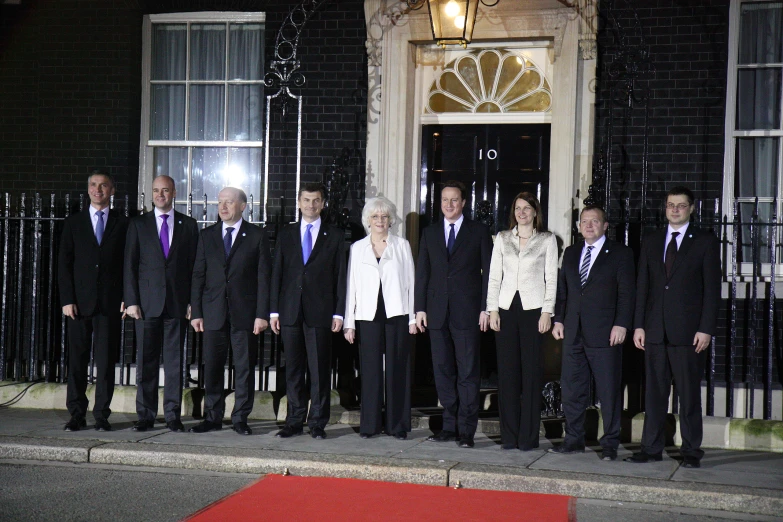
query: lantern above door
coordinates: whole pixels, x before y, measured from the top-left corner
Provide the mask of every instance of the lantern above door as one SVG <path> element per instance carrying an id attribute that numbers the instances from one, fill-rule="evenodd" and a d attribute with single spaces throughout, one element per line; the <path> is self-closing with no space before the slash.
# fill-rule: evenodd
<path id="1" fill-rule="evenodd" d="M 419 9 L 426 3 L 428 7 L 433 37 L 436 44 L 444 48 L 449 45 L 460 45 L 464 48 L 470 43 L 473 37 L 473 33 L 479 2 L 489 7 L 496 6 L 499 0 L 487 5 L 483 0 L 407 0 L 408 6 L 412 9 Z"/>

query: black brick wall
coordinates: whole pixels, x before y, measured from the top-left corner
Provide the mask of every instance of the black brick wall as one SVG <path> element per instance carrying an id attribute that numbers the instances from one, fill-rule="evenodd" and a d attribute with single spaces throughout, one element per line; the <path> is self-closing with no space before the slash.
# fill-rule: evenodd
<path id="1" fill-rule="evenodd" d="M 58 194 L 83 192 L 86 176 L 93 168 L 107 168 L 116 178 L 119 197 L 136 202 L 141 100 L 141 31 L 143 14 L 180 11 L 215 10 L 266 11 L 266 64 L 273 60 L 275 35 L 293 3 L 259 0 L 194 1 L 185 6 L 177 1 L 25 0 L 19 5 L 0 5 L 0 192 Z M 318 181 L 341 149 L 350 148 L 353 159 L 349 170 L 354 189 L 347 205 L 361 207 L 365 142 L 366 60 L 363 4 L 362 0 L 335 0 L 316 13 L 304 28 L 299 45 L 300 70 L 307 79 L 304 87 L 302 181 Z M 295 113 L 283 125 L 277 112 L 271 142 L 271 202 L 273 219 L 279 212 L 278 196 L 286 195 L 286 218 L 293 218 L 296 129 Z"/>
<path id="2" fill-rule="evenodd" d="M 631 198 L 631 216 L 638 219 L 642 206 L 641 197 L 642 163 L 645 128 L 645 112 L 641 101 L 628 110 L 627 98 L 619 94 L 621 83 L 609 75 L 610 68 L 619 66 L 618 51 L 640 43 L 643 35 L 655 72 L 635 82 L 636 96 L 649 94 L 649 175 L 647 209 L 661 209 L 660 200 L 670 186 L 684 183 L 693 188 L 698 198 L 713 200 L 721 196 L 723 163 L 726 72 L 728 32 L 728 0 L 652 0 L 648 2 L 615 1 L 601 3 L 600 18 L 598 70 L 596 154 L 609 148 L 609 123 L 613 126 L 612 153 L 612 199 L 608 207 L 618 210 L 627 196 Z M 639 23 L 634 25 L 632 13 L 626 6 L 633 4 Z M 618 37 L 621 33 L 627 38 L 623 45 Z"/>

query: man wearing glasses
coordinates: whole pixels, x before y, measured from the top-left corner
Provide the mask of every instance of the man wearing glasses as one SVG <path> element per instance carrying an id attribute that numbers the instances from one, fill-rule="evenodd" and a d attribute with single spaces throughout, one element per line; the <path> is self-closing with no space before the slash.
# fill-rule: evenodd
<path id="1" fill-rule="evenodd" d="M 701 382 L 705 372 L 706 351 L 716 330 L 721 278 L 718 240 L 712 233 L 699 230 L 689 224 L 694 208 L 694 195 L 687 187 L 673 187 L 667 194 L 666 206 L 667 228 L 653 233 L 643 241 L 638 268 L 637 291 L 633 337 L 635 346 L 645 352 L 646 391 L 644 423 L 641 450 L 625 460 L 629 462 L 642 463 L 661 460 L 664 443 L 664 429 L 672 377 L 679 392 L 680 410 L 681 453 L 684 467 L 698 468 L 704 453 L 700 448 L 702 440 Z"/>

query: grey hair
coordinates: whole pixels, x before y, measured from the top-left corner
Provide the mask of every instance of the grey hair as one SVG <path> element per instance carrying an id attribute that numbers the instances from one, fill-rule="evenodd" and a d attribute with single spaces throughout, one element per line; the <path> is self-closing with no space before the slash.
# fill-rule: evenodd
<path id="1" fill-rule="evenodd" d="M 247 204 L 247 196 L 243 189 L 231 186 L 227 186 L 220 190 L 222 191 L 227 189 L 235 191 L 236 194 L 240 202 Z"/>
<path id="2" fill-rule="evenodd" d="M 382 196 L 367 200 L 362 211 L 362 223 L 366 231 L 370 232 L 370 218 L 374 213 L 379 211 L 389 215 L 389 228 L 396 222 L 396 206 L 388 199 Z"/>

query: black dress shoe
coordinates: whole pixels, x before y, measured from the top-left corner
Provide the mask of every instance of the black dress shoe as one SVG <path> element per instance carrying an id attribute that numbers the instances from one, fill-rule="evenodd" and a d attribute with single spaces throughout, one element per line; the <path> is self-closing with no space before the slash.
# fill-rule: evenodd
<path id="1" fill-rule="evenodd" d="M 517 448 L 516 444 L 509 443 L 505 443 L 501 445 L 501 449 L 506 450 L 512 450 Z"/>
<path id="2" fill-rule="evenodd" d="M 443 430 L 437 435 L 428 436 L 427 441 L 440 442 L 445 442 L 452 441 L 456 440 L 456 433 L 452 431 L 447 430 Z"/>
<path id="3" fill-rule="evenodd" d="M 216 423 L 206 420 L 205 420 L 195 426 L 191 427 L 188 431 L 192 433 L 204 433 L 213 431 L 217 431 L 222 429 L 222 423 Z"/>
<path id="4" fill-rule="evenodd" d="M 303 428 L 301 427 L 296 428 L 285 425 L 276 435 L 276 437 L 284 438 L 288 438 L 294 436 L 303 435 Z"/>
<path id="5" fill-rule="evenodd" d="M 177 419 L 167 422 L 166 423 L 166 427 L 172 432 L 174 432 L 181 433 L 185 431 L 184 427 L 181 421 Z"/>
<path id="6" fill-rule="evenodd" d="M 360 437 L 363 439 L 368 439 L 372 438 L 375 434 L 369 433 L 360 433 Z"/>
<path id="7" fill-rule="evenodd" d="M 539 448 L 538 444 L 534 444 L 536 445 L 523 445 L 519 447 L 520 451 L 527 452 L 527 451 L 531 451 Z"/>
<path id="8" fill-rule="evenodd" d="M 310 430 L 310 434 L 312 438 L 316 439 L 321 440 L 325 439 L 327 436 L 323 428 L 319 427 L 315 426 L 317 427 L 312 427 Z"/>
<path id="9" fill-rule="evenodd" d="M 457 445 L 461 448 L 473 448 L 475 444 L 474 445 L 474 441 L 473 437 L 463 436 L 462 436 L 457 443 Z"/>
<path id="10" fill-rule="evenodd" d="M 687 468 L 700 468 L 700 461 L 698 458 L 689 456 L 684 456 L 683 461 L 682 467 Z"/>
<path id="11" fill-rule="evenodd" d="M 238 422 L 233 424 L 233 430 L 237 433 L 241 435 L 251 435 L 252 431 L 246 422 Z"/>
<path id="12" fill-rule="evenodd" d="M 407 438 L 407 432 L 403 431 L 401 431 L 393 434 L 393 437 L 398 440 L 406 440 Z"/>
<path id="13" fill-rule="evenodd" d="M 603 448 L 601 454 L 601 460 L 608 461 L 615 461 L 617 458 L 617 451 L 616 449 L 608 448 Z"/>
<path id="14" fill-rule="evenodd" d="M 135 422 L 132 428 L 131 427 L 132 431 L 140 432 L 144 432 L 154 427 L 154 422 L 147 420 L 140 420 Z"/>
<path id="15" fill-rule="evenodd" d="M 112 427 L 109 422 L 105 419 L 96 419 L 94 429 L 100 432 L 105 432 L 112 431 Z"/>
<path id="16" fill-rule="evenodd" d="M 648 454 L 644 452 L 633 453 L 633 455 L 624 459 L 625 462 L 636 463 L 640 463 L 657 462 L 662 461 L 662 453 L 654 454 Z"/>
<path id="17" fill-rule="evenodd" d="M 84 417 L 77 415 L 75 415 L 65 424 L 64 429 L 65 431 L 72 432 L 78 431 L 86 427 L 86 421 Z"/>
<path id="18" fill-rule="evenodd" d="M 548 453 L 561 454 L 568 454 L 585 453 L 585 447 L 578 447 L 563 445 L 547 449 Z"/>

